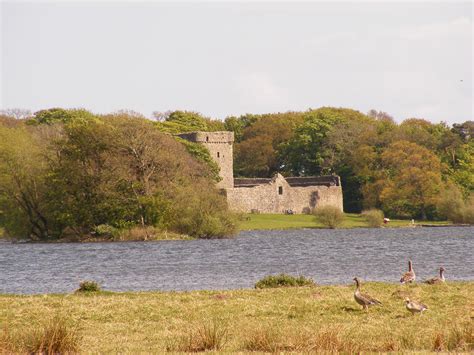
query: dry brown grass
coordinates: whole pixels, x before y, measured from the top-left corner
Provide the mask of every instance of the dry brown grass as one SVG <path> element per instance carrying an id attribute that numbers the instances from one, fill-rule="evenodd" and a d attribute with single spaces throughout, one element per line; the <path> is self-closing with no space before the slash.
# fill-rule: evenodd
<path id="1" fill-rule="evenodd" d="M 198 325 L 193 328 L 189 329 L 187 333 L 179 337 L 173 337 L 169 342 L 167 346 L 167 351 L 192 352 L 199 352 L 217 350 L 221 350 L 227 341 L 228 331 L 227 327 L 220 322 L 214 320 L 210 322 Z"/>
<path id="2" fill-rule="evenodd" d="M 87 348 L 79 349 L 87 352 L 126 353 L 179 351 L 184 352 L 207 351 L 238 352 L 258 351 L 263 352 L 338 352 L 439 351 L 468 352 L 473 350 L 474 282 L 449 282 L 445 285 L 432 286 L 423 284 L 403 285 L 376 283 L 364 283 L 364 291 L 379 299 L 384 305 L 365 312 L 353 301 L 353 286 L 326 286 L 253 290 L 174 292 L 112 293 L 34 296 L 0 295 L 0 333 L 3 325 L 8 324 L 6 339 L 31 330 L 31 325 L 39 324 L 51 314 L 67 314 L 70 321 L 80 327 L 81 344 L 87 344 Z M 413 316 L 405 309 L 403 300 L 405 294 L 430 306 L 426 314 Z"/>
<path id="3" fill-rule="evenodd" d="M 17 329 L 14 334 L 10 330 L 10 326 L 5 325 L 0 334 L 0 353 L 4 353 L 8 354 L 12 353 L 45 354 L 49 355 L 56 354 L 77 353 L 80 349 L 79 345 L 81 338 L 76 327 L 72 326 L 70 321 L 62 315 L 57 315 L 52 318 L 48 319 L 38 326 L 29 326 L 25 328 Z"/>

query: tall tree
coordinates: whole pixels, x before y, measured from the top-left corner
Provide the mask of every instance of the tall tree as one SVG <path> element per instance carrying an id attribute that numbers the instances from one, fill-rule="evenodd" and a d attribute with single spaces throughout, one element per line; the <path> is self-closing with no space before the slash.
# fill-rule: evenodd
<path id="1" fill-rule="evenodd" d="M 427 213 L 433 210 L 442 187 L 441 172 L 441 163 L 438 157 L 427 149 L 414 143 L 403 141 L 397 141 L 388 147 L 382 155 L 382 162 L 385 173 L 382 181 L 377 182 L 382 185 L 382 190 L 380 195 L 380 199 L 385 210 L 390 214 L 398 216 L 427 218 Z"/>

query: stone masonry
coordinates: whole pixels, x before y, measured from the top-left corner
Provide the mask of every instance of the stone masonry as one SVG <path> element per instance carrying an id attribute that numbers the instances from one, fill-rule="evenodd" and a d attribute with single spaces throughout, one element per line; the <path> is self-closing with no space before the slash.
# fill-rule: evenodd
<path id="1" fill-rule="evenodd" d="M 195 132 L 179 134 L 178 136 L 184 139 L 204 145 L 209 151 L 212 158 L 213 158 L 220 168 L 220 176 L 222 179 L 217 185 L 218 188 L 234 188 L 233 173 L 233 152 L 234 132 L 219 131 L 217 132 Z"/>
<path id="2" fill-rule="evenodd" d="M 216 186 L 225 191 L 230 209 L 237 212 L 284 213 L 291 210 L 295 213 L 310 213 L 313 209 L 324 206 L 334 206 L 343 211 L 342 187 L 339 176 L 300 177 L 284 177 L 280 174 L 276 174 L 273 178 L 233 178 L 233 149 L 232 145 L 234 140 L 233 132 L 196 132 L 181 134 L 179 136 L 190 141 L 200 143 L 207 147 L 211 156 L 220 167 L 220 175 L 222 179 Z"/>

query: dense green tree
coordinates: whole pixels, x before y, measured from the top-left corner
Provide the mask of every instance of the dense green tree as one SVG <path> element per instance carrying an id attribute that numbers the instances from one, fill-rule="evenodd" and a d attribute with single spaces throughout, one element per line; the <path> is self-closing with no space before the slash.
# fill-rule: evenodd
<path id="1" fill-rule="evenodd" d="M 58 233 L 58 226 L 50 220 L 50 209 L 48 192 L 46 185 L 49 175 L 44 142 L 39 134 L 33 134 L 24 127 L 14 128 L 8 128 L 0 125 L 0 223 L 5 229 L 8 235 L 15 237 L 27 237 L 45 240 L 57 237 Z"/>
<path id="2" fill-rule="evenodd" d="M 259 115 L 247 114 L 238 117 L 232 116 L 226 118 L 224 124 L 225 130 L 234 132 L 234 138 L 236 143 L 240 143 L 243 138 L 244 129 L 252 125 L 262 117 Z"/>
<path id="3" fill-rule="evenodd" d="M 414 143 L 403 141 L 397 141 L 388 147 L 382 155 L 382 162 L 385 173 L 382 181 L 380 181 L 382 188 L 380 195 L 380 199 L 384 209 L 388 214 L 405 217 L 420 217 L 426 220 L 428 213 L 433 212 L 442 187 L 441 172 L 441 163 L 438 157 L 427 149 Z"/>
<path id="4" fill-rule="evenodd" d="M 29 121 L 30 124 L 47 124 L 49 125 L 57 123 L 65 123 L 69 122 L 73 120 L 86 120 L 93 119 L 94 115 L 88 111 L 83 109 L 71 109 L 53 108 L 42 110 L 35 112 L 33 117 Z"/>
<path id="5" fill-rule="evenodd" d="M 235 171 L 237 176 L 261 177 L 270 177 L 275 173 L 281 171 L 283 163 L 281 158 L 280 149 L 280 145 L 291 139 L 294 133 L 294 128 L 302 122 L 302 115 L 295 113 L 287 113 L 283 114 L 272 114 L 264 115 L 252 125 L 244 129 L 241 142 L 236 144 L 234 157 Z"/>
<path id="6" fill-rule="evenodd" d="M 162 121 L 156 123 L 157 127 L 162 131 L 174 134 L 197 131 L 220 131 L 225 130 L 224 123 L 218 120 L 213 120 L 203 116 L 197 112 L 187 111 L 174 111 L 166 114 L 162 117 Z"/>
<path id="7" fill-rule="evenodd" d="M 324 107 L 322 108 L 308 111 L 303 114 L 303 123 L 296 128 L 293 138 L 283 145 L 281 154 L 283 158 L 284 170 L 294 175 L 311 175 L 328 174 L 334 172 L 334 168 L 331 163 L 331 158 L 334 152 L 327 149 L 326 141 L 330 133 L 338 123 L 364 117 L 360 112 L 354 110 L 339 108 Z"/>

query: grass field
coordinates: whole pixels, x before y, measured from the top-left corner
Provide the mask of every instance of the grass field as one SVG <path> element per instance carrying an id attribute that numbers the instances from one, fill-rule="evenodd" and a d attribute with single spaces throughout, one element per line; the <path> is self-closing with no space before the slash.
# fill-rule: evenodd
<path id="1" fill-rule="evenodd" d="M 322 224 L 315 221 L 315 217 L 311 215 L 299 214 L 294 215 L 274 214 L 245 214 L 243 220 L 240 224 L 240 230 L 257 230 L 280 229 L 309 228 L 323 228 Z M 345 214 L 345 219 L 341 228 L 350 228 L 367 227 L 367 223 L 360 214 Z M 406 227 L 410 226 L 411 222 L 410 220 L 391 220 L 387 226 L 390 227 Z M 427 222 L 425 223 L 440 225 L 449 224 L 449 222 L 444 221 L 442 222 Z M 416 220 L 416 224 L 420 224 L 420 222 Z"/>
<path id="2" fill-rule="evenodd" d="M 434 286 L 415 284 L 410 286 L 378 283 L 362 284 L 363 291 L 379 299 L 384 305 L 370 309 L 366 314 L 353 299 L 353 286 L 335 286 L 223 291 L 116 293 L 22 296 L 0 295 L 0 351 L 26 351 L 28 342 L 40 333 L 43 325 L 55 317 L 68 326 L 66 334 L 75 334 L 76 350 L 83 352 L 104 352 L 123 353 L 181 351 L 186 352 L 203 350 L 280 352 L 285 351 L 344 351 L 348 352 L 371 351 L 472 351 L 474 347 L 473 323 L 474 313 L 474 282 L 458 282 Z M 412 315 L 404 309 L 403 298 L 407 295 L 426 303 L 430 309 L 422 315 Z"/>

